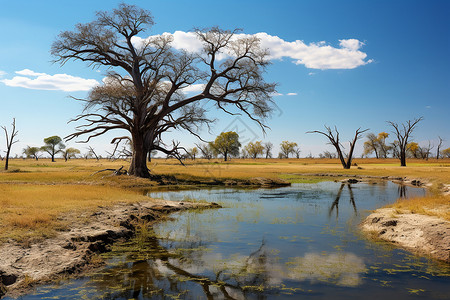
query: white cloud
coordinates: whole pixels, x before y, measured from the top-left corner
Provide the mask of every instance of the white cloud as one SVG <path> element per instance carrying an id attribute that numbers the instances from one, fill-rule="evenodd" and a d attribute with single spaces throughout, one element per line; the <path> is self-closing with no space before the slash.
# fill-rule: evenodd
<path id="1" fill-rule="evenodd" d="M 33 71 L 29 69 L 25 69 L 23 70 L 14 72 L 17 74 L 25 76 L 32 76 L 30 77 L 37 76 L 44 76 L 47 74 L 43 73 L 38 73 Z"/>
<path id="2" fill-rule="evenodd" d="M 0 77 L 1 77 L 7 74 L 5 71 L 0 70 Z"/>
<path id="3" fill-rule="evenodd" d="M 204 90 L 205 84 L 192 84 L 182 89 L 183 93 L 189 93 L 200 92 Z"/>
<path id="4" fill-rule="evenodd" d="M 366 60 L 367 54 L 360 50 L 364 43 L 356 39 L 343 39 L 339 40 L 339 48 L 335 48 L 323 41 L 315 43 L 306 44 L 300 40 L 289 42 L 282 39 L 277 36 L 273 36 L 263 32 L 253 35 L 260 39 L 261 47 L 269 50 L 271 59 L 278 59 L 289 58 L 293 60 L 295 64 L 304 65 L 308 68 L 315 69 L 352 69 L 372 62 L 372 60 Z M 203 47 L 200 41 L 193 32 L 174 31 L 176 33 L 164 33 L 160 36 L 169 37 L 173 37 L 172 46 L 177 49 L 184 49 L 191 52 L 199 52 Z M 247 36 L 252 36 L 245 34 L 236 34 L 236 38 Z M 134 42 L 139 43 L 144 39 L 136 38 Z M 222 54 L 218 59 L 226 58 L 226 54 Z M 153 38 L 158 36 L 152 36 L 148 38 Z"/>
<path id="5" fill-rule="evenodd" d="M 288 93 L 285 95 L 290 96 L 295 96 L 299 94 L 295 93 L 291 92 L 292 93 Z"/>
<path id="6" fill-rule="evenodd" d="M 366 64 L 371 62 L 371 60 L 366 61 L 367 54 L 359 50 L 364 44 L 356 39 L 340 40 L 340 48 L 336 48 L 328 45 L 324 42 L 305 44 L 302 40 L 297 40 L 293 42 L 288 42 L 276 36 L 272 36 L 265 33 L 259 33 L 255 35 L 261 39 L 261 47 L 268 48 L 273 59 L 281 59 L 285 57 L 293 59 L 295 64 L 302 64 L 311 69 L 352 69 Z"/>
<path id="7" fill-rule="evenodd" d="M 276 92 L 273 93 L 272 92 L 270 96 L 274 97 L 275 96 L 282 96 L 283 94 Z"/>
<path id="8" fill-rule="evenodd" d="M 340 45 L 343 49 L 344 48 L 348 49 L 352 51 L 356 51 L 364 45 L 365 44 L 356 39 L 348 39 L 346 40 L 338 40 L 340 41 Z"/>
<path id="9" fill-rule="evenodd" d="M 311 76 L 315 75 L 317 73 L 311 72 L 309 72 L 308 75 Z"/>
<path id="10" fill-rule="evenodd" d="M 20 71 L 16 71 L 15 73 L 23 76 L 16 76 L 11 79 L 5 79 L 1 80 L 6 86 L 19 87 L 30 89 L 47 90 L 59 90 L 68 92 L 81 91 L 87 91 L 100 83 L 93 79 L 86 79 L 65 74 L 59 74 L 51 75 L 44 73 L 38 73 L 28 69 L 25 69 Z"/>

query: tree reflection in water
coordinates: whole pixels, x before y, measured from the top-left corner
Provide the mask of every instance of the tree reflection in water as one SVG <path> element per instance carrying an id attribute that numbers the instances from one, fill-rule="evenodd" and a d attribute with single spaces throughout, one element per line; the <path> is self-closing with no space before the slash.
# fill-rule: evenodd
<path id="1" fill-rule="evenodd" d="M 332 214 L 335 209 L 336 213 L 336 219 L 340 218 L 339 217 L 339 204 L 344 187 L 347 186 L 349 192 L 350 202 L 353 208 L 355 216 L 358 214 L 354 195 L 351 184 L 346 182 L 342 182 L 338 190 L 338 192 L 329 210 L 328 216 L 331 217 Z M 398 197 L 400 198 L 404 198 L 404 199 L 408 198 L 408 190 L 406 185 L 400 184 L 398 186 Z"/>
<path id="2" fill-rule="evenodd" d="M 353 208 L 355 216 L 357 215 L 357 210 L 354 197 L 353 191 L 350 183 L 341 183 L 337 194 L 335 199 L 332 204 L 329 210 L 329 216 L 330 218 L 333 211 L 334 210 L 336 210 L 336 219 L 340 218 L 339 217 L 339 203 L 341 196 L 343 190 L 346 185 L 347 187 L 349 192 L 350 198 L 350 202 Z"/>
<path id="3" fill-rule="evenodd" d="M 406 185 L 400 184 L 398 186 L 398 190 L 399 198 L 403 198 L 406 199 L 407 197 L 407 190 Z"/>
<path id="4" fill-rule="evenodd" d="M 264 239 L 258 249 L 243 260 L 238 269 L 230 271 L 226 268 L 216 270 L 214 276 L 203 276 L 190 271 L 193 264 L 197 268 L 201 267 L 205 262 L 197 256 L 205 255 L 206 249 L 201 247 L 201 242 L 192 242 L 184 247 L 192 251 L 183 251 L 183 255 L 174 254 L 174 252 L 161 246 L 160 240 L 153 235 L 148 235 L 144 244 L 131 243 L 108 255 L 113 257 L 123 251 L 127 252 L 123 260 L 114 266 L 94 275 L 92 281 L 97 291 L 105 291 L 104 297 L 115 299 L 127 299 L 132 298 L 139 299 L 159 296 L 163 298 L 168 294 L 179 296 L 189 293 L 194 289 L 196 294 L 202 293 L 207 299 L 216 299 L 217 297 L 227 299 L 245 299 L 247 294 L 252 292 L 253 287 L 267 287 L 269 281 L 266 249 Z M 196 285 L 202 289 L 196 289 L 193 285 Z M 189 298 L 201 295 L 190 295 Z"/>
<path id="5" fill-rule="evenodd" d="M 365 266 L 362 259 L 351 253 L 333 253 L 326 256 L 314 253 L 307 253 L 302 257 L 292 257 L 285 263 L 281 262 L 274 251 L 269 250 L 264 239 L 256 250 L 248 256 L 238 255 L 232 255 L 227 259 L 223 259 L 220 253 L 212 253 L 202 245 L 201 241 L 182 242 L 183 249 L 168 245 L 167 248 L 162 246 L 162 241 L 150 233 L 142 244 L 142 236 L 139 242 L 133 241 L 118 247 L 109 256 L 118 261 L 115 265 L 93 276 L 89 284 L 96 294 L 103 293 L 102 298 L 115 299 L 130 299 L 165 298 L 170 294 L 172 298 L 241 299 L 253 298 L 264 299 L 270 295 L 275 295 L 283 291 L 286 281 L 296 281 L 295 285 L 289 288 L 289 292 L 293 291 L 298 295 L 306 292 L 300 286 L 300 280 L 320 281 L 345 286 L 356 286 L 360 284 L 360 273 L 364 272 Z"/>

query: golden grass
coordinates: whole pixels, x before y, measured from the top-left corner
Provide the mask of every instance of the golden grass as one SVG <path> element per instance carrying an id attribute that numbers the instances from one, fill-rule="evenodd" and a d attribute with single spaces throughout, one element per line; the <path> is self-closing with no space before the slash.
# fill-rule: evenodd
<path id="1" fill-rule="evenodd" d="M 34 160 L 10 159 L 10 172 L 0 171 L 0 242 L 9 239 L 25 240 L 29 238 L 40 238 L 53 235 L 57 230 L 68 226 L 59 217 L 66 214 L 92 209 L 100 205 L 108 205 L 121 201 L 140 201 L 149 199 L 130 188 L 135 187 L 152 188 L 155 183 L 149 180 L 125 176 L 108 176 L 111 172 L 104 172 L 91 176 L 94 172 L 107 168 L 128 167 L 129 163 L 125 161 L 91 160 L 77 159 L 66 162 L 59 160 L 53 164 L 49 159 Z M 400 167 L 397 159 L 354 159 L 357 165 L 348 170 L 344 170 L 337 159 L 235 159 L 229 162 L 218 160 L 207 160 L 185 161 L 186 166 L 180 165 L 176 160 L 154 159 L 148 166 L 154 174 L 175 175 L 179 178 L 234 178 L 243 179 L 255 177 L 282 178 L 304 178 L 303 174 L 337 174 L 406 177 L 430 181 L 436 186 L 450 183 L 450 159 L 440 160 L 408 160 L 408 167 Z M 430 196 L 422 199 L 398 201 L 398 209 L 406 209 L 428 214 L 435 214 L 448 218 L 449 204 L 448 198 L 437 196 Z"/>
<path id="2" fill-rule="evenodd" d="M 23 184 L 0 184 L 0 242 L 9 239 L 22 240 L 30 238 L 34 238 L 50 236 L 55 233 L 55 230 L 62 229 L 67 225 L 63 219 L 58 217 L 70 213 L 75 213 L 96 208 L 100 205 L 104 206 L 113 204 L 119 202 L 134 202 L 148 200 L 148 198 L 135 192 L 107 186 L 83 185 L 45 185 Z"/>
<path id="3" fill-rule="evenodd" d="M 354 166 L 348 170 L 344 170 L 337 159 L 235 159 L 229 162 L 224 162 L 218 159 L 210 160 L 199 159 L 195 161 L 185 161 L 185 166 L 180 165 L 175 159 L 155 159 L 147 165 L 153 173 L 200 177 L 235 178 L 268 177 L 272 178 L 279 177 L 279 174 L 313 174 L 320 173 L 402 177 L 421 178 L 440 183 L 450 183 L 450 159 L 428 161 L 411 159 L 407 161 L 408 167 L 400 167 L 398 159 L 374 159 L 354 159 L 358 166 Z M 91 160 L 77 159 L 66 162 L 59 160 L 54 163 L 47 159 L 42 159 L 38 161 L 33 160 L 11 159 L 10 164 L 10 170 L 19 170 L 19 172 L 6 172 L 0 171 L 0 182 L 23 183 L 76 183 L 80 182 L 96 184 L 105 184 L 112 180 L 107 178 L 99 179 L 109 173 L 105 172 L 95 176 L 89 176 L 94 172 L 106 168 L 118 168 L 123 165 L 125 169 L 130 164 L 125 161 Z"/>
<path id="4" fill-rule="evenodd" d="M 388 206 L 397 209 L 399 213 L 406 212 L 435 216 L 442 218 L 450 222 L 450 196 L 438 195 L 433 196 L 418 197 L 407 199 L 399 199 L 393 204 Z"/>
<path id="5" fill-rule="evenodd" d="M 427 161 L 421 160 L 408 160 L 408 167 L 400 167 L 397 159 L 354 159 L 358 166 L 354 166 L 348 170 L 344 170 L 337 159 L 251 159 L 236 159 L 229 162 L 225 162 L 218 160 L 206 161 L 208 160 L 187 161 L 185 167 L 180 165 L 174 160 L 165 160 L 159 159 L 148 165 L 154 173 L 161 174 L 167 174 L 187 176 L 226 178 L 241 178 L 262 177 L 275 178 L 282 174 L 336 174 L 359 175 L 407 177 L 417 179 L 422 179 L 436 183 L 450 183 L 450 159 L 442 160 L 431 160 Z"/>

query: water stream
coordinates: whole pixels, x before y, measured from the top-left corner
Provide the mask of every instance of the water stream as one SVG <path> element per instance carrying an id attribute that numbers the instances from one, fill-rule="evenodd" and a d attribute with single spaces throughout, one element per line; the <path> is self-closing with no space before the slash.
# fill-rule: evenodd
<path id="1" fill-rule="evenodd" d="M 153 228 L 143 228 L 134 240 L 115 246 L 112 252 L 107 254 L 108 264 L 106 268 L 89 277 L 38 288 L 34 293 L 23 297 L 23 299 L 215 299 L 379 299 L 385 297 L 392 299 L 447 299 L 450 294 L 450 269 L 448 265 L 416 256 L 388 244 L 374 241 L 360 233 L 358 225 L 373 209 L 392 203 L 401 195 L 407 197 L 425 194 L 424 189 L 401 187 L 389 182 L 374 184 L 347 184 L 332 182 L 323 182 L 315 184 L 297 184 L 286 188 L 249 190 L 239 189 L 206 189 L 186 191 L 150 193 L 150 197 L 179 201 L 202 200 L 219 203 L 225 208 L 184 212 L 172 215 L 170 220 L 159 223 Z"/>

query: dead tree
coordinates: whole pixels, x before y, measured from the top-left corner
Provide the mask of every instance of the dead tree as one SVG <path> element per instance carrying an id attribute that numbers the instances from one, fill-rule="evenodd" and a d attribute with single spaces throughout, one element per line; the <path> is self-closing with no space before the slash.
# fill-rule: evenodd
<path id="1" fill-rule="evenodd" d="M 113 161 L 117 158 L 115 158 L 115 154 L 117 150 L 120 143 L 120 141 L 119 141 L 115 143 L 114 144 L 114 148 L 112 152 L 106 151 L 107 155 L 108 155 L 108 159 Z"/>
<path id="2" fill-rule="evenodd" d="M 57 62 L 64 64 L 69 61 L 81 61 L 95 68 L 102 68 L 108 71 L 108 76 L 101 85 L 93 88 L 86 99 L 79 99 L 85 102 L 85 110 L 72 121 L 83 120 L 87 123 L 77 126 L 76 132 L 65 138 L 69 140 L 82 136 L 86 137 L 84 142 L 113 130 L 127 131 L 127 138 L 131 140 L 132 152 L 129 174 L 141 177 L 150 177 L 147 165 L 147 156 L 149 151 L 156 150 L 172 156 L 178 148 L 166 149 L 156 143 L 166 132 L 178 129 L 185 131 L 198 137 L 198 131 L 201 127 L 208 126 L 214 120 L 206 116 L 205 102 L 212 103 L 219 110 L 231 115 L 241 113 L 257 123 L 263 130 L 267 127 L 264 123 L 271 110 L 272 96 L 275 91 L 276 83 L 266 83 L 263 76 L 270 62 L 269 52 L 261 47 L 259 39 L 254 36 L 238 36 L 239 30 L 223 30 L 219 28 L 195 29 L 194 33 L 203 46 L 195 53 L 177 49 L 172 46 L 172 38 L 169 34 L 139 37 L 155 23 L 149 11 L 122 3 L 118 8 L 108 12 L 97 12 L 97 18 L 93 22 L 77 25 L 73 31 L 63 31 L 53 44 L 51 52 Z M 201 92 L 186 94 L 186 89 L 195 85 L 201 87 Z"/>
<path id="3" fill-rule="evenodd" d="M 438 135 L 439 143 L 437 146 L 437 150 L 436 159 L 439 159 L 440 155 L 440 149 L 442 145 L 443 141 L 443 139 L 439 136 Z"/>
<path id="4" fill-rule="evenodd" d="M 319 131 L 310 131 L 306 133 L 317 133 L 321 134 L 325 136 L 329 139 L 329 143 L 333 145 L 336 149 L 339 158 L 344 169 L 350 169 L 353 155 L 354 148 L 357 140 L 360 138 L 363 133 L 370 129 L 361 130 L 358 128 L 355 133 L 354 140 L 349 142 L 350 147 L 348 155 L 344 153 L 341 148 L 342 145 L 339 140 L 339 133 L 335 125 L 334 133 L 329 126 L 325 126 L 327 132 Z M 347 161 L 345 160 L 345 156 L 347 157 Z"/>
<path id="5" fill-rule="evenodd" d="M 90 155 L 95 157 L 98 162 L 99 160 L 99 158 L 94 149 L 90 146 L 88 148 L 89 152 L 88 152 Z"/>
<path id="6" fill-rule="evenodd" d="M 202 154 L 203 158 L 207 159 L 209 160 L 213 158 L 214 154 L 212 150 L 211 144 L 209 143 L 207 143 L 202 145 L 198 144 L 195 144 L 198 148 Z"/>
<path id="7" fill-rule="evenodd" d="M 420 155 L 422 159 L 428 160 L 430 155 L 431 155 L 431 150 L 435 147 L 430 143 L 432 142 L 428 141 L 428 146 L 426 147 L 419 147 L 419 149 Z"/>
<path id="8" fill-rule="evenodd" d="M 273 148 L 273 144 L 270 142 L 266 142 L 268 143 L 264 143 L 264 149 L 265 157 L 266 159 L 271 158 L 272 158 L 272 152 L 271 152 Z"/>
<path id="9" fill-rule="evenodd" d="M 101 172 L 110 171 L 114 172 L 109 176 L 115 176 L 126 175 L 128 174 L 126 170 L 123 170 L 124 166 L 119 167 L 121 168 L 115 169 L 108 168 L 97 171 L 90 175 L 92 176 Z"/>
<path id="10" fill-rule="evenodd" d="M 13 118 L 12 127 L 11 133 L 9 135 L 7 128 L 4 126 L 2 126 L 2 130 L 3 129 L 5 133 L 7 150 L 5 151 L 6 153 L 5 160 L 6 158 L 4 170 L 8 170 L 9 164 L 9 157 L 12 145 L 18 142 L 18 140 L 15 140 L 16 137 L 18 133 L 18 131 L 16 131 L 15 120 L 15 118 Z"/>
<path id="11" fill-rule="evenodd" d="M 391 121 L 386 122 L 394 129 L 393 132 L 397 137 L 399 154 L 401 166 L 406 166 L 406 158 L 407 146 L 408 142 L 411 137 L 413 131 L 418 123 L 423 120 L 423 117 L 420 117 L 413 120 L 409 120 L 405 123 L 400 124 L 400 125 L 396 123 Z"/>

